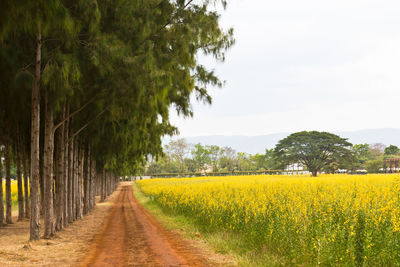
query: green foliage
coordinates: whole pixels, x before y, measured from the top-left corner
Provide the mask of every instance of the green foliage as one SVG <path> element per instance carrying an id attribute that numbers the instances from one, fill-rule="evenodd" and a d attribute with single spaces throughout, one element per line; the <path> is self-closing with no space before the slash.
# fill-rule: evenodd
<path id="1" fill-rule="evenodd" d="M 367 160 L 371 159 L 372 156 L 369 147 L 369 145 L 365 143 L 366 144 L 355 144 L 352 149 L 355 157 L 357 161 L 361 164 L 365 163 Z"/>
<path id="2" fill-rule="evenodd" d="M 383 159 L 376 159 L 374 160 L 370 160 L 366 162 L 365 166 L 368 172 L 371 173 L 376 173 L 380 172 L 380 169 L 383 168 Z"/>
<path id="3" fill-rule="evenodd" d="M 156 160 L 151 161 L 150 164 L 148 164 L 146 172 L 150 174 L 161 173 L 178 173 L 178 167 L 176 163 L 177 162 L 171 161 L 171 159 L 169 157 L 165 156 L 163 157 L 161 157 Z"/>
<path id="4" fill-rule="evenodd" d="M 384 153 L 384 149 L 387 147 L 384 144 L 380 143 L 373 143 L 375 144 L 371 144 L 370 147 L 371 158 L 374 160 L 380 158 Z"/>
<path id="5" fill-rule="evenodd" d="M 207 89 L 209 85 L 219 87 L 223 85 L 214 72 L 199 63 L 197 57 L 200 52 L 222 62 L 225 58 L 225 52 L 234 42 L 232 29 L 223 30 L 219 24 L 220 15 L 209 8 L 211 4 L 221 3 L 225 5 L 225 1 L 141 1 L 105 0 L 71 1 L 67 0 L 11 1 L 2 1 L 0 8 L 0 92 L 2 96 L 0 102 L 0 128 L 2 136 L 9 135 L 4 129 L 13 129 L 18 126 L 25 143 L 29 144 L 30 114 L 30 91 L 34 77 L 36 37 L 40 35 L 42 40 L 41 59 L 41 89 L 54 109 L 55 125 L 59 122 L 66 102 L 70 113 L 77 111 L 70 125 L 71 135 L 82 144 L 90 145 L 99 170 L 104 167 L 121 175 L 134 173 L 137 168 L 145 163 L 149 156 L 158 157 L 162 155 L 161 136 L 177 134 L 177 130 L 169 121 L 170 109 L 174 108 L 185 117 L 193 114 L 190 103 L 191 96 L 195 95 L 199 101 L 211 103 L 211 98 Z M 181 172 L 186 171 L 182 163 L 178 168 Z M 191 169 L 197 168 L 192 164 Z"/>
<path id="6" fill-rule="evenodd" d="M 361 166 L 361 167 L 365 169 L 370 173 L 376 173 L 380 172 L 380 169 L 384 167 L 384 157 L 390 157 L 390 155 L 384 155 L 385 145 L 384 145 L 380 143 L 377 143 L 369 145 L 369 152 L 363 151 L 365 152 L 363 157 L 362 158 L 363 162 Z M 368 160 L 364 161 L 366 157 L 367 159 Z M 359 159 L 360 164 L 359 165 L 361 164 L 360 160 Z"/>
<path id="7" fill-rule="evenodd" d="M 277 160 L 274 156 L 274 150 L 272 149 L 266 149 L 264 154 L 256 154 L 252 156 L 250 156 L 251 161 L 253 161 L 255 166 L 256 171 L 257 170 L 274 170 L 279 169 L 279 164 Z"/>
<path id="8" fill-rule="evenodd" d="M 400 151 L 400 150 L 397 146 L 393 145 L 391 145 L 387 147 L 384 150 L 384 154 L 387 155 L 398 155 Z"/>
<path id="9" fill-rule="evenodd" d="M 184 139 L 173 140 L 164 146 L 165 156 L 157 158 L 152 158 L 146 168 L 146 173 L 149 174 L 194 173 L 224 173 L 228 174 L 244 172 L 260 172 L 268 170 L 276 170 L 279 166 L 275 157 L 272 149 L 266 149 L 266 154 L 257 154 L 253 155 L 241 152 L 237 152 L 233 149 L 229 147 L 221 147 L 214 145 L 201 145 L 200 143 L 193 145 L 188 144 Z"/>
<path id="10" fill-rule="evenodd" d="M 240 153 L 237 153 L 237 170 L 242 171 L 251 171 L 255 170 L 255 166 L 254 165 L 250 159 L 250 155 L 246 153 L 242 152 L 238 152 Z"/>
<path id="11" fill-rule="evenodd" d="M 295 163 L 303 163 L 315 177 L 319 171 L 333 164 L 340 165 L 347 161 L 352 159 L 352 154 L 350 149 L 352 145 L 346 139 L 330 133 L 313 131 L 308 132 L 306 131 L 290 134 L 289 136 L 279 141 L 275 148 L 274 153 L 277 158 L 287 165 Z"/>
<path id="12" fill-rule="evenodd" d="M 207 146 L 203 146 L 199 143 L 195 145 L 191 152 L 195 165 L 195 169 L 204 170 L 206 169 L 207 165 L 209 165 L 211 162 L 211 149 Z"/>
<path id="13" fill-rule="evenodd" d="M 360 210 L 357 214 L 357 223 L 355 229 L 355 258 L 356 266 L 363 266 L 364 260 L 365 240 L 365 216 L 362 210 Z"/>
<path id="14" fill-rule="evenodd" d="M 166 154 L 170 157 L 172 161 L 175 161 L 178 167 L 178 172 L 181 173 L 185 173 L 187 170 L 187 166 L 185 163 L 186 156 L 190 153 L 190 148 L 188 143 L 183 139 L 179 139 L 177 140 L 172 140 L 169 144 L 165 146 L 165 150 Z"/>
<path id="15" fill-rule="evenodd" d="M 236 168 L 237 170 L 237 162 L 236 151 L 233 149 L 229 147 L 222 147 L 220 150 L 219 162 L 218 163 L 219 167 L 221 170 L 219 171 L 226 172 L 233 172 Z"/>
<path id="16" fill-rule="evenodd" d="M 353 156 L 353 160 L 352 160 L 348 162 L 347 161 L 346 168 L 351 170 L 364 169 L 366 168 L 366 162 L 372 159 L 372 153 L 371 153 L 369 144 L 364 143 L 366 144 L 355 144 L 351 149 Z"/>

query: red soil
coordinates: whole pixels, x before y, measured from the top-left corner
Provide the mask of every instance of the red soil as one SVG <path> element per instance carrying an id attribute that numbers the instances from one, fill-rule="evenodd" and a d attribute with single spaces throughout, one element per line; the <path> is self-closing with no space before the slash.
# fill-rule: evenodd
<path id="1" fill-rule="evenodd" d="M 179 236 L 167 230 L 158 223 L 137 201 L 133 195 L 132 187 L 129 185 L 124 185 L 120 187 L 120 192 L 108 217 L 103 231 L 95 241 L 84 266 L 209 266 L 210 264 L 202 257 L 200 252 Z"/>

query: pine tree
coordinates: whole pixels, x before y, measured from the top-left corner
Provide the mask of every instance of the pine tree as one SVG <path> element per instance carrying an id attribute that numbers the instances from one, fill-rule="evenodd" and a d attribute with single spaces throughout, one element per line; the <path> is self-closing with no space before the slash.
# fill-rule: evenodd
<path id="1" fill-rule="evenodd" d="M 223 61 L 225 51 L 233 44 L 232 31 L 223 32 L 218 23 L 219 15 L 207 8 L 214 1 L 129 1 L 115 0 L 101 1 L 93 0 L 77 2 L 68 0 L 58 1 L 45 0 L 16 2 L 8 0 L 2 2 L 0 13 L 0 79 L 4 85 L 0 89 L 3 97 L 0 101 L 0 135 L 8 149 L 12 143 L 18 169 L 19 187 L 19 196 L 22 196 L 21 164 L 24 170 L 25 201 L 28 195 L 26 167 L 30 166 L 30 214 L 31 221 L 30 240 L 40 239 L 40 208 L 44 214 L 44 238 L 50 238 L 69 223 L 80 218 L 95 206 L 95 195 L 98 190 L 102 201 L 115 189 L 118 179 L 116 174 L 131 174 L 151 156 L 162 155 L 161 136 L 176 134 L 178 130 L 169 122 L 169 112 L 172 105 L 184 116 L 191 116 L 190 97 L 193 93 L 200 100 L 211 104 L 211 98 L 206 89 L 207 85 L 221 86 L 222 82 L 210 71 L 198 63 L 196 55 L 201 52 Z M 12 109 L 16 101 L 22 101 L 20 113 Z M 43 206 L 40 207 L 39 186 L 43 195 Z M 53 188 L 53 170 L 55 170 L 55 188 Z M 38 142 L 43 135 L 43 143 Z M 21 209 L 24 203 L 19 200 Z M 42 112 L 44 119 L 39 118 Z"/>

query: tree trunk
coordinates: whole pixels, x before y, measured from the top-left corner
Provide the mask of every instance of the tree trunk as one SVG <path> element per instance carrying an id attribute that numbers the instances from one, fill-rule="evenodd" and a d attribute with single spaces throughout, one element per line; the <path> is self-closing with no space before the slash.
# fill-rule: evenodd
<path id="1" fill-rule="evenodd" d="M 113 174 L 111 174 L 110 179 L 110 185 L 111 183 L 110 188 L 110 196 L 114 190 L 115 182 L 115 175 Z"/>
<path id="2" fill-rule="evenodd" d="M 24 202 L 22 178 L 21 163 L 21 156 L 20 143 L 18 142 L 16 142 L 16 146 L 15 153 L 16 161 L 17 177 L 18 197 L 18 220 L 22 220 L 24 217 Z"/>
<path id="3" fill-rule="evenodd" d="M 119 176 L 116 175 L 115 179 L 115 183 L 114 192 L 116 190 L 119 184 Z"/>
<path id="4" fill-rule="evenodd" d="M 100 176 L 101 180 L 100 195 L 100 202 L 104 202 L 105 200 L 105 180 L 106 176 L 105 169 L 103 169 L 103 172 L 101 178 Z"/>
<path id="5" fill-rule="evenodd" d="M 312 176 L 315 177 L 317 177 L 317 174 L 318 172 L 314 170 L 312 172 Z"/>
<path id="6" fill-rule="evenodd" d="M 2 151 L 1 147 L 2 145 L 0 143 L 0 227 L 3 226 L 4 222 L 4 208 L 3 197 L 4 199 L 3 192 L 3 184 L 2 167 Z"/>
<path id="7" fill-rule="evenodd" d="M 110 172 L 109 181 L 110 179 L 109 184 L 109 194 L 110 196 L 113 191 L 113 183 L 114 175 L 111 173 Z"/>
<path id="8" fill-rule="evenodd" d="M 106 189 L 105 187 L 106 193 L 106 199 L 109 195 L 109 179 L 110 181 L 109 177 L 110 179 L 110 174 L 108 173 L 106 173 Z"/>
<path id="9" fill-rule="evenodd" d="M 10 146 L 9 139 L 7 139 L 5 146 L 5 155 L 6 175 L 6 223 L 8 224 L 12 224 L 12 208 L 11 189 L 11 169 L 10 150 Z"/>
<path id="10" fill-rule="evenodd" d="M 103 179 L 102 181 L 103 177 L 103 172 L 97 172 L 97 194 L 100 198 L 100 202 L 101 200 L 102 188 L 103 184 L 102 186 L 103 181 L 102 183 Z"/>
<path id="11" fill-rule="evenodd" d="M 109 195 L 110 189 L 110 175 L 108 172 L 106 175 L 106 199 Z"/>
<path id="12" fill-rule="evenodd" d="M 106 176 L 106 199 L 107 199 L 109 191 L 110 191 L 110 175 L 107 171 Z"/>
<path id="13" fill-rule="evenodd" d="M 40 240 L 40 211 L 39 188 L 39 148 L 40 126 L 40 85 L 41 63 L 41 36 L 40 32 L 37 36 L 36 52 L 35 73 L 35 77 L 34 84 L 32 88 L 32 102 L 31 125 L 31 153 L 30 157 L 31 167 L 30 173 L 31 185 L 30 195 L 31 199 L 31 208 L 30 231 L 30 240 Z"/>
<path id="14" fill-rule="evenodd" d="M 43 177 L 44 181 L 44 238 L 49 238 L 53 236 L 55 232 L 54 214 L 53 197 L 53 166 L 54 162 L 53 158 L 54 148 L 54 133 L 53 129 L 54 125 L 53 114 L 53 109 L 51 103 L 49 103 L 48 96 L 46 92 L 45 101 L 45 123 L 44 152 L 44 173 Z"/>
<path id="15" fill-rule="evenodd" d="M 43 215 L 44 213 L 44 154 L 43 147 L 40 147 L 40 152 L 39 157 L 40 155 L 39 162 L 39 167 L 40 165 L 39 173 L 39 177 L 40 195 L 40 215 Z M 43 139 L 42 137 L 40 142 L 43 144 Z"/>
<path id="16" fill-rule="evenodd" d="M 69 175 L 69 148 L 67 140 L 68 140 L 69 127 L 69 123 L 70 119 L 65 122 L 64 129 L 64 138 L 63 142 L 64 150 L 64 227 L 66 227 L 68 223 L 69 219 L 68 218 L 68 195 L 69 189 L 68 185 Z M 65 108 L 66 110 L 66 116 L 70 115 L 69 114 L 69 108 L 66 104 Z"/>
<path id="17" fill-rule="evenodd" d="M 57 165 L 56 182 L 56 203 L 55 207 L 56 213 L 56 230 L 60 231 L 64 226 L 64 187 L 64 124 L 56 130 L 57 141 L 56 144 L 57 145 L 56 154 L 57 159 L 56 161 Z M 61 117 L 62 121 L 65 117 L 65 109 Z"/>
<path id="18" fill-rule="evenodd" d="M 106 199 L 109 195 L 110 189 L 110 173 L 107 173 L 106 178 Z"/>
<path id="19" fill-rule="evenodd" d="M 89 203 L 90 193 L 90 151 L 89 146 L 87 146 L 87 150 L 85 163 L 84 168 L 85 175 L 84 176 L 84 208 L 83 213 L 86 214 L 89 212 L 90 207 Z"/>
<path id="20" fill-rule="evenodd" d="M 108 185 L 107 192 L 107 197 L 111 194 L 112 190 L 111 188 L 112 184 L 111 180 L 112 178 L 112 174 L 110 173 L 109 172 L 107 177 L 108 181 Z"/>
<path id="21" fill-rule="evenodd" d="M 91 152 L 91 192 L 90 194 L 91 198 L 90 199 L 90 203 L 91 209 L 96 205 L 95 201 L 96 191 L 96 177 L 95 162 L 93 159 L 92 150 Z"/>
<path id="22" fill-rule="evenodd" d="M 78 185 L 77 192 L 78 196 L 77 201 L 77 218 L 80 219 L 83 217 L 83 182 L 84 162 L 84 150 L 81 144 L 79 150 L 78 168 L 77 187 Z"/>
<path id="23" fill-rule="evenodd" d="M 74 142 L 70 142 L 68 143 L 69 155 L 69 163 L 68 182 L 68 221 L 69 223 L 73 222 L 74 218 L 73 213 L 73 189 L 74 169 L 73 163 L 74 159 Z"/>
<path id="24" fill-rule="evenodd" d="M 104 200 L 107 199 L 107 195 L 108 181 L 108 174 L 109 173 L 105 172 L 104 179 L 104 186 L 103 191 L 104 189 Z"/>
<path id="25" fill-rule="evenodd" d="M 92 199 L 93 191 L 93 180 L 94 178 L 92 170 L 93 170 L 93 164 L 92 157 L 91 153 L 92 153 L 90 146 L 89 145 L 88 154 L 88 158 L 87 156 L 88 162 L 88 175 L 89 179 L 88 184 L 88 204 L 89 212 L 93 207 L 93 203 Z"/>
<path id="26" fill-rule="evenodd" d="M 24 183 L 24 191 L 25 209 L 25 218 L 29 218 L 30 216 L 30 211 L 29 202 L 30 198 L 29 193 L 29 188 L 28 169 L 26 156 L 26 152 L 23 148 L 22 153 L 22 158 Z"/>
<path id="27" fill-rule="evenodd" d="M 112 191 L 112 182 L 113 174 L 111 173 L 109 173 L 108 180 L 109 180 L 108 183 L 109 187 L 108 185 L 108 192 L 107 196 L 111 195 Z"/>
<path id="28" fill-rule="evenodd" d="M 73 220 L 75 221 L 77 218 L 77 200 L 78 196 L 77 192 L 78 188 L 77 184 L 78 170 L 79 166 L 78 165 L 79 152 L 78 148 L 78 144 L 75 140 L 74 145 L 74 154 L 73 173 L 74 171 L 73 178 Z"/>
<path id="29" fill-rule="evenodd" d="M 102 174 L 96 171 L 96 192 L 95 196 L 101 196 L 101 182 L 102 184 L 101 180 Z"/>
<path id="30" fill-rule="evenodd" d="M 115 174 L 111 174 L 111 191 L 110 195 L 114 192 L 115 188 L 115 182 L 116 178 Z"/>

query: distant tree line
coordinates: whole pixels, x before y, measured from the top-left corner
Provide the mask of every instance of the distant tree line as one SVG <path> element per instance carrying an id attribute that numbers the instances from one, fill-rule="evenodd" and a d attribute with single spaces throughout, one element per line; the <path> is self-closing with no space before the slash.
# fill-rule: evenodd
<path id="1" fill-rule="evenodd" d="M 386 146 L 382 143 L 368 144 L 357 144 L 352 147 L 352 151 L 354 156 L 354 161 L 350 163 L 349 169 L 353 170 L 360 169 L 364 169 L 371 173 L 375 173 L 382 172 L 382 169 L 389 166 L 385 166 L 385 160 L 392 158 L 400 158 L 400 150 L 397 146 L 393 145 Z"/>
<path id="2" fill-rule="evenodd" d="M 238 171 L 254 171 L 273 170 L 278 167 L 277 161 L 274 157 L 272 149 L 266 149 L 264 154 L 258 153 L 254 155 L 242 152 L 236 152 L 232 147 L 222 147 L 215 145 L 189 144 L 182 138 L 177 140 L 173 140 L 164 146 L 164 156 L 158 158 L 154 158 L 148 162 L 147 166 L 143 167 L 143 173 L 148 174 L 171 173 L 177 173 L 179 174 L 193 172 L 220 172 L 222 173 Z"/>
<path id="3" fill-rule="evenodd" d="M 387 147 L 381 143 L 369 144 L 357 144 L 353 145 L 345 139 L 330 133 L 313 131 L 309 132 L 304 131 L 293 134 L 281 140 L 274 149 L 266 149 L 264 153 L 251 154 L 237 151 L 230 147 L 222 147 L 215 145 L 189 144 L 183 139 L 172 140 L 164 146 L 164 152 L 163 156 L 151 158 L 141 170 L 142 174 L 165 174 L 172 173 L 176 174 L 213 172 L 228 173 L 246 171 L 285 170 L 291 165 L 300 163 L 304 170 L 309 170 L 315 177 L 318 172 L 333 173 L 343 170 L 353 174 L 358 170 L 366 170 L 370 173 L 382 172 L 387 158 L 400 157 L 400 150 L 397 146 L 391 145 Z"/>

